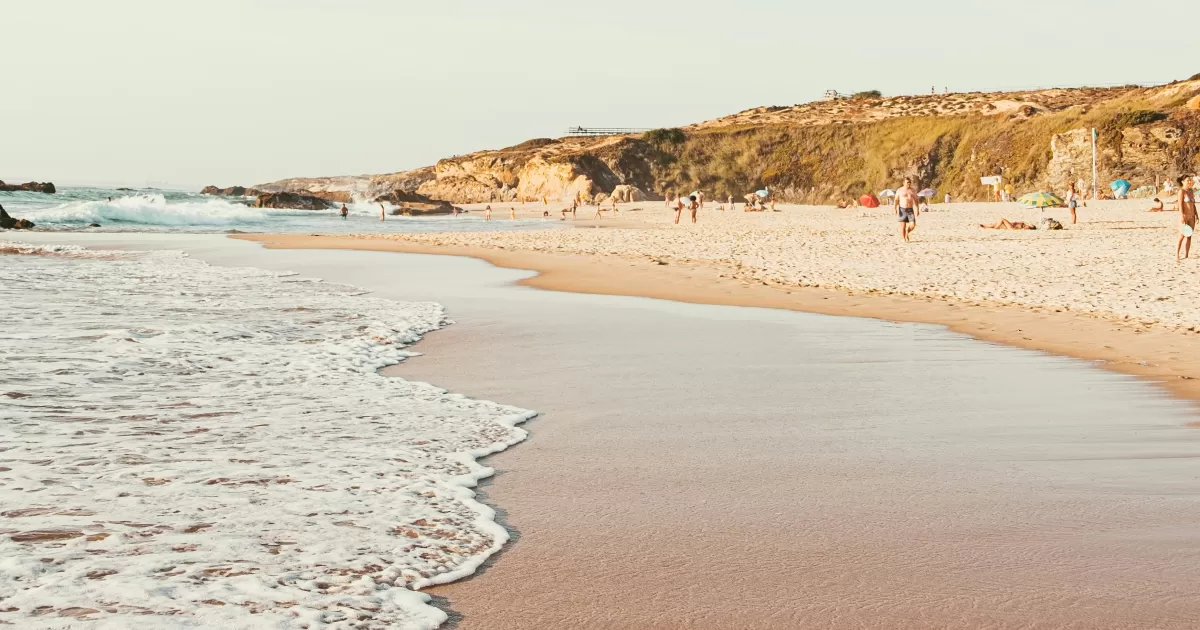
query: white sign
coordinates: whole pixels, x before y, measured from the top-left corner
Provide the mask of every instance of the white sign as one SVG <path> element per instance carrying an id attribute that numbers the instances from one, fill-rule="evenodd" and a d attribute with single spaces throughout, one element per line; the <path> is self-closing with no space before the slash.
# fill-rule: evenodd
<path id="1" fill-rule="evenodd" d="M 1001 180 L 1001 176 L 990 176 L 986 177 L 981 177 L 981 184 L 987 186 L 995 186 L 1000 184 Z"/>

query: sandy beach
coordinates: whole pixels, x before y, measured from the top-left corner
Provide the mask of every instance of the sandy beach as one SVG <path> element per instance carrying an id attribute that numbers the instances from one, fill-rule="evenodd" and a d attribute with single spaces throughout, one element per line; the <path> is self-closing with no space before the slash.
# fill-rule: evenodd
<path id="1" fill-rule="evenodd" d="M 623 205 L 596 221 L 594 207 L 581 208 L 575 220 L 552 217 L 543 231 L 328 236 L 238 235 L 274 247 L 343 248 L 473 256 L 504 267 L 539 271 L 524 284 L 546 289 L 665 298 L 684 302 L 757 306 L 937 324 L 987 340 L 1101 362 L 1108 368 L 1156 380 L 1180 396 L 1200 401 L 1200 321 L 1193 305 L 1200 304 L 1200 286 L 1194 280 L 1200 267 L 1200 255 L 1177 264 L 1173 256 L 1178 213 L 1147 213 L 1148 200 L 1090 202 L 1073 226 L 1065 209 L 1032 210 L 1004 203 L 936 204 L 921 216 L 913 244 L 901 244 L 891 212 L 885 209 L 845 209 L 780 205 L 775 213 L 718 212 L 710 201 L 696 225 L 676 225 L 662 201 Z M 1068 222 L 1065 230 L 997 231 L 978 227 L 1002 218 L 1036 223 L 1044 215 Z M 506 221 L 509 206 L 525 219 L 558 206 L 494 204 L 493 220 Z M 467 206 L 475 214 L 484 206 Z"/>

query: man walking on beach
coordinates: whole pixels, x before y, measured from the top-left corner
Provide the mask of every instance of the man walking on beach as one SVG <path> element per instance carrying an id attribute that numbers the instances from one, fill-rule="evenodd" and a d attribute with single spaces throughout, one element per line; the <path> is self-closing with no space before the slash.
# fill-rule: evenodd
<path id="1" fill-rule="evenodd" d="M 898 190 L 893 202 L 895 207 L 900 225 L 900 233 L 905 243 L 910 242 L 910 233 L 916 229 L 916 219 L 919 214 L 917 207 L 917 198 L 916 193 L 912 186 L 911 178 L 905 178 L 902 187 Z"/>

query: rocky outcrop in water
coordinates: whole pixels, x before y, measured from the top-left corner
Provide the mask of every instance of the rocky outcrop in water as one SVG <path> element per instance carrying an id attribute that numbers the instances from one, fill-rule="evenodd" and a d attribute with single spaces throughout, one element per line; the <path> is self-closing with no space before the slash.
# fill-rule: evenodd
<path id="1" fill-rule="evenodd" d="M 0 205 L 0 229 L 32 229 L 36 225 L 25 219 L 16 219 L 12 217 Z"/>
<path id="2" fill-rule="evenodd" d="M 448 202 L 433 199 L 412 191 L 397 189 L 387 194 L 374 198 L 375 203 L 388 203 L 396 207 L 391 214 L 398 215 L 416 216 L 433 215 L 445 215 L 454 213 L 455 207 Z"/>
<path id="3" fill-rule="evenodd" d="M 234 186 L 226 188 L 219 188 L 215 186 L 207 186 L 200 191 L 200 193 L 206 195 L 220 196 L 257 197 L 264 192 L 254 188 L 248 188 L 241 186 Z"/>
<path id="4" fill-rule="evenodd" d="M 303 194 L 288 192 L 266 193 L 258 195 L 252 207 L 261 208 L 315 210 L 326 210 L 334 207 L 334 203 L 322 198 Z"/>
<path id="5" fill-rule="evenodd" d="M 29 182 L 22 184 L 6 184 L 0 180 L 0 191 L 6 191 L 10 192 L 17 191 L 24 191 L 44 193 L 49 194 L 53 194 L 57 192 L 54 184 L 50 182 Z"/>

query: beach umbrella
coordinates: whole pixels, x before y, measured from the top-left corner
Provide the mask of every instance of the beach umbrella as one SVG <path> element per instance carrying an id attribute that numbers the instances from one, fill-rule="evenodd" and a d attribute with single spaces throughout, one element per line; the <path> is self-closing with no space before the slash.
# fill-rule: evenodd
<path id="1" fill-rule="evenodd" d="M 769 188 L 765 188 L 758 191 L 757 190 L 755 194 L 759 197 L 763 199 L 767 198 L 769 195 Z"/>
<path id="2" fill-rule="evenodd" d="M 918 197 L 932 197 L 937 194 L 936 190 L 930 188 L 926 188 L 918 193 Z"/>
<path id="3" fill-rule="evenodd" d="M 1124 197 L 1131 187 L 1131 184 L 1128 180 L 1120 179 L 1112 182 L 1110 185 L 1111 189 L 1117 197 Z"/>
<path id="4" fill-rule="evenodd" d="M 1018 199 L 1018 202 L 1029 208 L 1041 208 L 1059 206 L 1063 205 L 1063 201 L 1052 193 L 1040 191 L 1025 195 Z"/>
<path id="5" fill-rule="evenodd" d="M 890 189 L 886 189 L 878 193 L 878 197 L 893 197 L 896 195 L 895 191 Z"/>
<path id="6" fill-rule="evenodd" d="M 875 195 L 865 194 L 860 197 L 859 202 L 861 206 L 868 208 L 877 208 L 880 204 L 879 199 Z"/>

